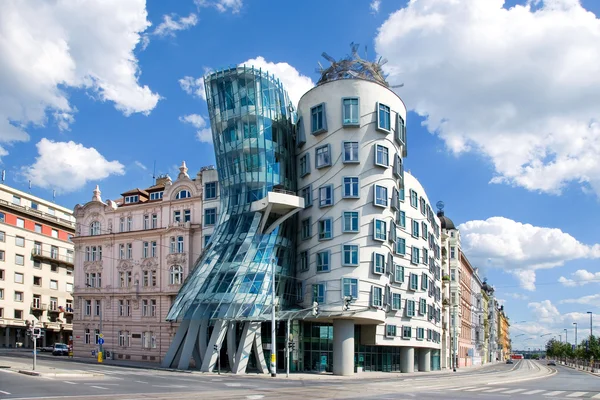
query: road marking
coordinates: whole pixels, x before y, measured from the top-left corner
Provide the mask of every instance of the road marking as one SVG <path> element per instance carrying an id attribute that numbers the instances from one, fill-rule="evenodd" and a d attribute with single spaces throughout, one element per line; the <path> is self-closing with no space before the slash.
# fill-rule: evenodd
<path id="1" fill-rule="evenodd" d="M 117 386 L 120 384 L 112 383 L 102 383 L 102 385 L 107 386 Z M 85 383 L 86 385 L 93 385 L 97 383 L 95 383 Z M 94 386 L 90 386 L 92 387 Z"/>
<path id="2" fill-rule="evenodd" d="M 449 389 L 451 391 L 457 391 L 471 389 L 476 387 L 469 386 L 467 387 L 460 387 Z"/>
<path id="3" fill-rule="evenodd" d="M 141 383 L 146 384 L 149 382 L 139 381 L 133 381 L 136 383 Z"/>
<path id="4" fill-rule="evenodd" d="M 521 392 L 527 390 L 525 389 L 511 389 L 513 390 L 508 390 L 501 393 L 503 394 L 511 394 Z"/>
<path id="5" fill-rule="evenodd" d="M 109 389 L 104 387 L 98 386 L 89 386 L 92 388 L 107 390 Z"/>
<path id="6" fill-rule="evenodd" d="M 596 398 L 600 399 L 600 393 L 597 394 L 591 397 L 592 398 Z"/>
<path id="7" fill-rule="evenodd" d="M 555 396 L 559 394 L 566 392 L 564 391 L 551 391 L 553 392 L 545 393 L 544 396 Z"/>
<path id="8" fill-rule="evenodd" d="M 589 392 L 575 392 L 566 396 L 566 397 L 573 398 L 577 397 L 581 397 Z"/>
<path id="9" fill-rule="evenodd" d="M 493 388 L 495 389 L 486 390 L 486 393 L 489 393 L 496 392 L 508 389 L 509 388 Z"/>
<path id="10" fill-rule="evenodd" d="M 63 383 L 72 384 L 72 385 L 76 385 L 78 383 L 67 381 L 63 381 Z"/>
<path id="11" fill-rule="evenodd" d="M 152 385 L 153 387 L 166 388 L 185 388 L 188 386 L 178 385 Z"/>
<path id="12" fill-rule="evenodd" d="M 245 397 L 247 398 L 245 399 L 252 400 L 258 400 L 264 398 L 264 395 L 249 395 Z"/>
<path id="13" fill-rule="evenodd" d="M 539 390 L 533 390 L 526 392 L 525 392 L 521 394 L 528 395 L 540 393 L 545 391 L 546 390 L 541 390 L 537 389 Z"/>
<path id="14" fill-rule="evenodd" d="M 0 390 L 0 393 L 7 395 L 10 395 L 11 393 L 4 391 Z"/>
<path id="15" fill-rule="evenodd" d="M 482 391 L 488 388 L 484 387 L 480 387 L 478 388 L 468 389 L 464 391 L 472 392 L 481 391 Z"/>

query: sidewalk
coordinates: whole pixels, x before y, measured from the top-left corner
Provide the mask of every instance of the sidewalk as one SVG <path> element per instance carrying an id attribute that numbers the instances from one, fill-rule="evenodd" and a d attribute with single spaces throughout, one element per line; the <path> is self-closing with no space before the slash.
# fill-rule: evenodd
<path id="1" fill-rule="evenodd" d="M 449 375 L 460 374 L 493 366 L 499 364 L 499 362 L 495 362 L 482 365 L 457 368 L 456 373 L 449 369 L 426 372 L 414 372 L 410 373 L 369 371 L 358 373 L 348 376 L 340 376 L 329 373 L 291 372 L 288 379 L 301 380 L 314 380 L 329 379 L 334 380 L 345 379 L 387 379 L 391 378 L 406 379 L 418 377 L 426 377 L 434 375 L 444 376 Z M 53 356 L 46 353 L 39 353 L 37 359 L 41 361 L 48 360 L 57 360 L 69 362 L 97 365 L 100 367 L 103 365 L 150 370 L 156 370 L 203 375 L 217 375 L 217 372 L 203 372 L 196 370 L 181 370 L 161 367 L 159 363 L 154 363 L 139 361 L 117 360 L 105 360 L 101 365 L 95 358 L 87 357 L 76 357 L 70 358 Z M 22 363 L 28 365 L 27 369 L 31 371 L 32 359 L 32 351 L 29 349 L 21 349 L 17 350 L 0 350 L 0 369 L 7 363 L 2 361 L 2 356 L 16 357 L 29 359 Z M 270 378 L 270 374 L 265 374 L 251 373 L 236 375 L 229 372 L 222 372 L 220 376 L 227 377 L 231 377 Z M 57 373 L 69 373 L 70 370 L 51 368 Z M 278 377 L 285 377 L 285 371 L 278 371 Z M 42 367 L 38 366 L 37 370 L 41 371 Z M 50 371 L 44 371 L 44 373 L 54 373 Z"/>
<path id="2" fill-rule="evenodd" d="M 591 372 L 591 370 L 589 366 L 583 365 L 576 365 L 572 363 L 566 363 L 562 362 L 558 365 L 562 365 L 572 369 L 574 369 L 578 371 L 587 373 L 594 376 L 600 377 L 600 371 L 598 368 L 594 369 L 594 372 Z"/>
<path id="3" fill-rule="evenodd" d="M 104 376 L 104 374 L 74 369 L 73 370 L 69 370 L 41 365 L 36 365 L 36 369 L 33 371 L 33 361 L 30 357 L 30 360 L 14 361 L 12 358 L 9 362 L 0 358 L 0 368 L 5 368 L 22 374 L 34 376 L 68 378 L 87 377 L 99 377 Z"/>

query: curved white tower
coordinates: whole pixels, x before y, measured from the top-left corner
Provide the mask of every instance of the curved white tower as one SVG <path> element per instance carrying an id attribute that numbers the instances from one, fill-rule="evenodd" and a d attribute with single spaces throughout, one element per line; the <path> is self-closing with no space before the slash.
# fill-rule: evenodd
<path id="1" fill-rule="evenodd" d="M 424 189 L 412 175 L 404 172 L 402 159 L 406 156 L 406 108 L 403 102 L 388 86 L 384 80 L 337 69 L 335 78 L 324 73 L 318 85 L 303 96 L 299 102 L 297 138 L 297 168 L 299 195 L 304 197 L 306 206 L 299 214 L 296 276 L 303 284 L 300 296 L 303 308 L 318 307 L 318 315 L 306 319 L 312 328 L 333 323 L 332 364 L 334 374 L 347 375 L 361 369 L 399 370 L 411 373 L 416 359 L 419 370 L 426 371 L 439 364 L 441 320 L 441 282 L 439 236 L 439 220 L 432 210 Z M 312 348 L 303 352 L 305 369 L 315 369 Z"/>

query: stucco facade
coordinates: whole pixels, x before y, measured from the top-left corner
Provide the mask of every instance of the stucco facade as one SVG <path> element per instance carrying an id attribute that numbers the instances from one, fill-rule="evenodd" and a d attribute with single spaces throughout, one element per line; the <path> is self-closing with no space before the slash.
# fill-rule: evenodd
<path id="1" fill-rule="evenodd" d="M 95 190 L 91 201 L 74 209 L 77 220 L 75 268 L 74 347 L 76 356 L 89 356 L 100 347 L 98 343 L 99 333 L 103 334 L 105 354 L 117 359 L 153 361 L 159 362 L 167 350 L 178 324 L 164 321 L 173 299 L 209 240 L 217 220 L 219 203 L 218 177 L 215 168 L 204 168 L 192 179 L 184 162 L 175 181 L 167 176 L 159 177 L 153 186 L 146 189 L 136 189 L 125 192 L 120 199 L 103 201 L 99 188 Z"/>
<path id="2" fill-rule="evenodd" d="M 509 320 L 504 310 L 504 306 L 500 306 L 498 310 L 498 348 L 499 356 L 500 360 L 505 360 L 509 358 L 512 350 L 511 347 L 511 342 L 509 333 L 509 329 L 510 325 Z"/>
<path id="3" fill-rule="evenodd" d="M 460 273 L 460 285 L 461 289 L 460 304 L 461 313 L 460 324 L 460 334 L 458 342 L 459 345 L 458 356 L 459 367 L 471 366 L 473 362 L 473 353 L 474 349 L 473 336 L 473 295 L 472 290 L 473 268 L 462 251 L 459 253 Z"/>
<path id="4" fill-rule="evenodd" d="M 27 330 L 34 321 L 43 330 L 43 337 L 38 340 L 38 346 L 50 346 L 56 343 L 67 343 L 72 334 L 73 298 L 73 276 L 74 248 L 71 239 L 75 231 L 75 220 L 70 210 L 40 198 L 1 184 L 0 189 L 0 347 L 12 348 L 17 347 L 33 347 L 33 343 L 27 335 Z"/>

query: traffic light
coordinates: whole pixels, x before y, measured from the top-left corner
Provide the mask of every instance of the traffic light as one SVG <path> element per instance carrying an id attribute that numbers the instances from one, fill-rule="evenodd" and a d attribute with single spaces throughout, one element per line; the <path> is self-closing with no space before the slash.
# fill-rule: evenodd
<path id="1" fill-rule="evenodd" d="M 317 316 L 319 313 L 319 303 L 315 301 L 316 302 L 313 302 L 312 310 L 312 314 L 313 316 Z"/>
<path id="2" fill-rule="evenodd" d="M 33 328 L 32 333 L 35 338 L 37 338 L 41 337 L 42 334 L 41 329 L 42 328 Z"/>

